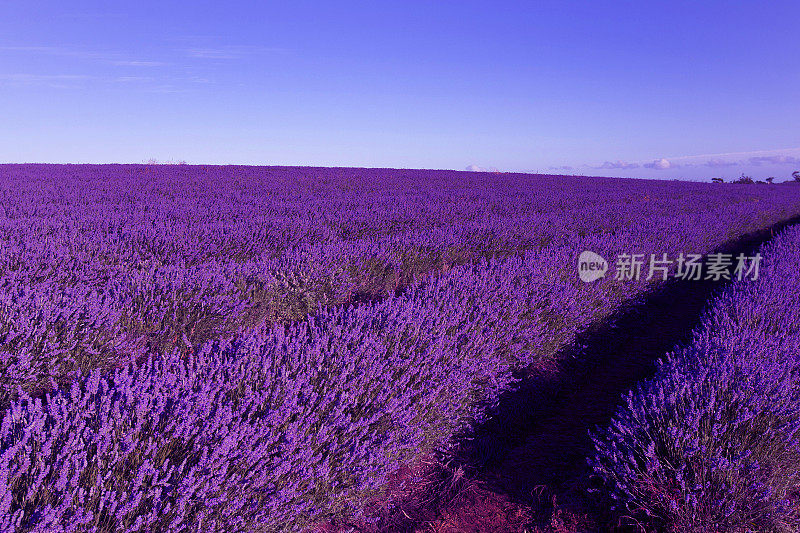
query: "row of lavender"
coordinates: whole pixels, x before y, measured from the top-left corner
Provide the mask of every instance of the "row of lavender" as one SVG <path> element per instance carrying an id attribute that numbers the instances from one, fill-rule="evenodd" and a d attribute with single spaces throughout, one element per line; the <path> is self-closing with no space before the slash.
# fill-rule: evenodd
<path id="1" fill-rule="evenodd" d="M 610 427 L 594 435 L 597 452 L 593 462 L 596 471 L 606 481 L 621 514 L 647 521 L 660 529 L 678 531 L 796 531 L 800 526 L 800 319 L 800 228 L 791 228 L 762 249 L 765 263 L 758 281 L 736 281 L 712 303 L 691 344 L 670 354 L 661 362 L 656 377 L 641 384 L 627 395 L 627 406 L 618 412 Z"/>
<path id="2" fill-rule="evenodd" d="M 101 168 L 71 167 L 12 167 L 5 170 L 2 235 L 2 350 L 8 388 L 17 387 L 0 427 L 0 509 L 6 529 L 51 531 L 81 522 L 97 530 L 242 530 L 287 531 L 333 514 L 359 514 L 365 501 L 378 501 L 387 474 L 446 442 L 511 384 L 510 369 L 540 360 L 583 328 L 647 286 L 644 281 L 580 283 L 574 270 L 577 253 L 587 248 L 612 258 L 617 252 L 702 252 L 725 240 L 800 212 L 800 192 L 790 188 L 749 190 L 678 183 L 627 182 L 623 193 L 617 180 L 581 181 L 543 177 L 448 174 L 388 172 L 382 188 L 374 185 L 379 172 L 327 169 L 271 170 L 239 168 L 153 171 L 142 167 Z M 394 260 L 394 278 L 403 275 L 403 257 L 425 255 L 412 274 L 438 270 L 440 274 L 408 283 L 406 292 L 385 291 L 383 300 L 356 306 L 306 306 L 317 316 L 290 324 L 273 324 L 268 307 L 289 297 L 284 291 L 273 301 L 262 296 L 280 280 L 300 293 L 331 297 L 362 282 L 346 265 L 382 270 Z M 136 323 L 176 336 L 175 343 L 153 343 Z M 354 234 L 333 232 L 338 217 L 374 230 Z M 283 233 L 277 249 L 268 231 L 278 226 Z M 441 258 L 448 249 L 460 249 L 461 258 Z M 396 221 L 405 217 L 411 229 L 398 230 Z"/>
<path id="3" fill-rule="evenodd" d="M 574 327 L 590 309 L 579 306 L 604 299 L 603 283 L 585 287 L 581 301 L 574 286 L 558 293 L 538 271 L 542 266 L 550 273 L 556 264 L 574 270 L 571 248 L 461 266 L 393 298 L 362 306 L 324 310 L 312 319 L 289 326 L 263 327 L 235 340 L 207 343 L 188 360 L 178 349 L 143 363 L 132 363 L 108 376 L 100 373 L 74 380 L 69 390 L 46 396 L 44 402 L 21 395 L 7 412 L 0 430 L 2 514 L 7 528 L 55 531 L 65 524 L 84 524 L 100 530 L 178 530 L 190 523 L 197 530 L 253 530 L 255 524 L 267 531 L 287 531 L 331 515 L 358 515 L 365 500 L 378 498 L 386 476 L 427 450 L 446 444 L 453 432 L 470 420 L 480 419 L 486 406 L 511 382 L 510 370 L 542 352 L 555 334 Z M 572 302 L 559 325 L 536 319 L 538 297 Z"/>

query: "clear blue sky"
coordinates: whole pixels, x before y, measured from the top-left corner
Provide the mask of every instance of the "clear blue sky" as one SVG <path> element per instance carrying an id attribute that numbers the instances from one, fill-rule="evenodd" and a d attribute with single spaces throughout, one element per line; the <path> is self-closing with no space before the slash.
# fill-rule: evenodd
<path id="1" fill-rule="evenodd" d="M 341 2 L 143 1 L 131 2 L 6 0 L 0 4 L 0 162 L 140 162 L 151 158 L 202 163 L 283 164 L 465 169 L 468 165 L 512 171 L 538 171 L 606 175 L 699 179 L 748 173 L 756 177 L 777 176 L 782 181 L 800 166 L 800 2 L 650 2 L 541 2 L 465 1 Z"/>

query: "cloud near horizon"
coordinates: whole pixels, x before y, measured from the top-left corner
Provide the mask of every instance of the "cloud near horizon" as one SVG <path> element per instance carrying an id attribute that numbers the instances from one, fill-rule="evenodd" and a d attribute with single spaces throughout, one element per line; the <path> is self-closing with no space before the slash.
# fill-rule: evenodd
<path id="1" fill-rule="evenodd" d="M 740 164 L 739 162 L 735 161 L 727 161 L 720 159 L 710 159 L 704 163 L 705 166 L 713 168 L 723 168 L 727 167 L 736 166 Z"/>
<path id="2" fill-rule="evenodd" d="M 800 166 L 800 157 L 789 154 L 800 153 L 800 148 L 783 149 L 707 154 L 655 159 L 649 162 L 634 162 L 619 160 L 611 161 L 607 160 L 599 166 L 584 164 L 582 168 L 613 170 L 626 170 L 640 168 L 661 170 L 714 168 L 721 169 L 737 167 L 792 166 Z M 551 166 L 549 170 L 557 170 L 565 167 Z"/>
<path id="3" fill-rule="evenodd" d="M 752 157 L 748 159 L 749 163 L 756 166 L 767 165 L 796 165 L 800 164 L 800 158 L 786 155 L 775 155 L 773 156 L 762 156 Z"/>
<path id="4" fill-rule="evenodd" d="M 619 160 L 614 162 L 606 161 L 601 165 L 593 168 L 602 169 L 632 169 L 639 168 L 640 165 L 637 163 L 632 163 Z"/>
<path id="5" fill-rule="evenodd" d="M 664 170 L 672 168 L 675 168 L 680 165 L 676 165 L 665 158 L 654 160 L 654 161 L 650 163 L 644 164 L 644 167 L 653 169 Z"/>
<path id="6" fill-rule="evenodd" d="M 498 172 L 498 169 L 495 167 L 491 167 L 487 168 L 478 166 L 474 164 L 471 164 L 466 167 L 467 172 L 468 171 L 475 172 Z"/>

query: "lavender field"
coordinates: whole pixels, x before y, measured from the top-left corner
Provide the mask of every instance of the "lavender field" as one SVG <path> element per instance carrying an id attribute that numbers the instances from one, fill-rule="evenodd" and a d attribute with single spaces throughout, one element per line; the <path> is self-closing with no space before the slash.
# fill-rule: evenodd
<path id="1" fill-rule="evenodd" d="M 621 254 L 708 254 L 725 244 L 800 216 L 800 185 L 740 185 L 501 173 L 339 168 L 158 165 L 0 165 L 0 531 L 401 531 L 394 518 L 414 491 L 479 426 L 492 416 L 502 397 L 518 388 L 520 372 L 552 370 L 557 354 L 587 331 L 641 301 L 665 282 L 659 278 L 579 280 L 576 268 L 579 253 L 589 249 L 608 259 Z M 655 377 L 634 390 L 609 428 L 596 430 L 592 463 L 619 515 L 631 515 L 658 531 L 790 531 L 799 527 L 797 466 L 798 232 L 790 229 L 763 249 L 764 271 L 757 281 L 732 282 L 712 303 L 694 342 L 668 355 Z"/>

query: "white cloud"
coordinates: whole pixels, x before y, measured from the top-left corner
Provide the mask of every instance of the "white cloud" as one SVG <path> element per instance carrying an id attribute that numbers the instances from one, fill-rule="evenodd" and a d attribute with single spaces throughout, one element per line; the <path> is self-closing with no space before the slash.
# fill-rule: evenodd
<path id="1" fill-rule="evenodd" d="M 704 163 L 705 166 L 713 168 L 721 168 L 735 166 L 739 165 L 741 163 L 734 161 L 728 161 L 721 159 L 715 158 L 709 160 Z"/>
<path id="2" fill-rule="evenodd" d="M 54 74 L 50 75 L 42 74 L 14 73 L 16 74 L 0 74 L 0 84 L 4 83 L 9 85 L 24 86 L 45 86 L 57 88 L 72 88 L 85 81 L 95 79 L 93 76 L 84 75 L 62 74 Z"/>
<path id="3" fill-rule="evenodd" d="M 76 58 L 100 62 L 117 66 L 148 67 L 156 67 L 165 66 L 168 64 L 160 61 L 133 59 L 117 52 L 108 52 L 89 50 L 81 48 L 69 46 L 1 46 L 0 51 L 13 52 Z"/>
<path id="4" fill-rule="evenodd" d="M 800 147 L 795 148 L 777 149 L 751 151 L 704 154 L 682 156 L 669 158 L 672 160 L 696 159 L 713 158 L 720 158 L 734 156 L 755 156 L 759 154 L 765 155 L 768 154 L 779 154 L 787 152 L 800 152 Z"/>
<path id="5" fill-rule="evenodd" d="M 774 165 L 785 165 L 800 166 L 800 147 L 780 149 L 693 155 L 657 159 L 647 162 L 605 161 L 602 165 L 594 166 L 584 164 L 581 168 L 602 169 L 632 169 L 643 167 L 648 169 L 663 170 L 682 168 L 683 169 L 722 168 L 739 166 L 744 167 L 754 167 Z M 551 167 L 552 171 L 559 167 Z"/>
<path id="6" fill-rule="evenodd" d="M 157 61 L 131 60 L 115 60 L 113 61 L 108 61 L 112 64 L 118 66 L 146 67 L 152 67 L 167 66 L 168 64 L 163 62 Z"/>
<path id="7" fill-rule="evenodd" d="M 467 172 L 468 171 L 475 172 L 498 172 L 498 169 L 496 167 L 492 167 L 486 168 L 478 166 L 474 164 L 472 164 L 466 167 Z"/>
<path id="8" fill-rule="evenodd" d="M 772 156 L 764 156 L 752 157 L 748 159 L 749 163 L 756 166 L 767 165 L 800 165 L 800 158 L 786 155 L 774 155 Z"/>
<path id="9" fill-rule="evenodd" d="M 121 76 L 114 78 L 114 81 L 125 83 L 138 82 L 147 82 L 155 80 L 151 77 L 133 76 Z"/>
<path id="10" fill-rule="evenodd" d="M 185 49 L 184 51 L 189 57 L 201 59 L 224 60 L 236 59 L 247 56 L 263 54 L 287 52 L 287 50 L 282 48 L 264 47 L 260 46 L 230 45 L 232 46 L 214 47 L 201 47 Z"/>
<path id="11" fill-rule="evenodd" d="M 634 163 L 618 160 L 614 162 L 606 161 L 601 165 L 593 168 L 600 169 L 634 169 L 640 166 L 638 163 Z"/>
<path id="12" fill-rule="evenodd" d="M 673 168 L 675 168 L 677 165 L 672 164 L 670 161 L 664 158 L 663 158 L 652 161 L 654 162 L 648 163 L 644 165 L 645 168 L 649 168 L 663 170 Z"/>
<path id="13" fill-rule="evenodd" d="M 60 18 L 77 19 L 114 19 L 125 18 L 128 16 L 122 13 L 99 13 L 77 12 L 72 13 L 65 13 L 58 15 Z"/>
<path id="14" fill-rule="evenodd" d="M 0 79 L 11 81 L 28 82 L 50 81 L 57 80 L 78 80 L 89 79 L 91 76 L 83 75 L 62 74 L 50 75 L 29 74 L 21 73 L 16 74 L 0 74 Z"/>
<path id="15" fill-rule="evenodd" d="M 140 90 L 151 92 L 167 93 L 184 92 L 191 87 L 212 83 L 208 79 L 196 76 L 187 77 L 173 76 L 113 76 L 107 75 L 101 76 L 77 74 L 44 74 L 15 73 L 11 74 L 0 74 L 0 85 L 13 86 L 41 86 L 64 89 L 73 89 L 85 87 L 88 82 L 95 84 L 111 84 L 121 87 L 134 87 Z"/>

